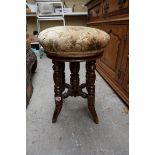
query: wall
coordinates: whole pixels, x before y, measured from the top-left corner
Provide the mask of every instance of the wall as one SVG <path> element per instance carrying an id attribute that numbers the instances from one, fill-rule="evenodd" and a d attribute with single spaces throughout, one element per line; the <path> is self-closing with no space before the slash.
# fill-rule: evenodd
<path id="1" fill-rule="evenodd" d="M 78 26 L 86 26 L 87 16 L 66 16 L 65 19 L 66 23 L 66 27 L 67 25 Z M 27 29 L 29 34 L 32 34 L 34 30 L 37 30 L 37 24 L 36 26 L 37 20 L 36 22 L 36 17 L 27 17 Z M 58 26 L 63 25 L 63 22 L 61 21 L 42 21 L 40 22 L 41 24 L 41 30 L 42 30 L 49 27 Z"/>

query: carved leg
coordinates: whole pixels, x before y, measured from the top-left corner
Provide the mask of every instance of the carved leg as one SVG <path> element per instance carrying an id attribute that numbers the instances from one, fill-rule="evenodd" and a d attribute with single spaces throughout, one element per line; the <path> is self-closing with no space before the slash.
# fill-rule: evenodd
<path id="1" fill-rule="evenodd" d="M 65 89 L 65 63 L 63 62 L 61 62 L 61 67 L 62 81 L 62 93 Z"/>
<path id="2" fill-rule="evenodd" d="M 70 62 L 70 69 L 71 73 L 70 82 L 72 89 L 72 96 L 76 97 L 78 95 L 79 81 L 79 73 L 78 75 L 80 67 L 80 66 L 79 62 Z"/>
<path id="3" fill-rule="evenodd" d="M 62 108 L 62 102 L 63 104 L 62 97 L 62 71 L 61 62 L 55 61 L 53 61 L 53 65 L 54 63 L 53 68 L 54 72 L 53 74 L 53 78 L 55 85 L 54 84 L 55 99 L 55 110 L 53 116 L 52 121 L 54 124 L 57 120 L 59 114 Z"/>
<path id="4" fill-rule="evenodd" d="M 88 100 L 88 108 L 90 112 L 95 123 L 98 124 L 99 122 L 97 114 L 95 108 L 95 81 L 96 77 L 95 72 L 96 67 L 95 65 L 95 61 L 88 61 L 90 62 L 86 62 L 86 88 L 88 92 L 87 98 Z"/>

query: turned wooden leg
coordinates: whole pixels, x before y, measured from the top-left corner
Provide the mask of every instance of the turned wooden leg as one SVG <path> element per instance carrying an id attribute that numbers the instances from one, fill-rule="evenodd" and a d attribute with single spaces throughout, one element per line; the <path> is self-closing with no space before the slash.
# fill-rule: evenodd
<path id="1" fill-rule="evenodd" d="M 61 62 L 55 61 L 53 61 L 53 65 L 54 63 L 53 68 L 54 72 L 53 74 L 53 78 L 55 85 L 54 84 L 55 99 L 55 110 L 53 116 L 52 121 L 54 124 L 57 120 L 59 114 L 62 108 L 63 101 L 62 100 L 62 67 Z"/>
<path id="2" fill-rule="evenodd" d="M 70 66 L 71 76 L 70 74 L 71 78 L 70 76 L 70 82 L 72 89 L 72 96 L 76 97 L 78 95 L 79 81 L 79 73 L 78 75 L 80 67 L 80 63 L 78 62 L 70 62 Z"/>
<path id="3" fill-rule="evenodd" d="M 61 67 L 62 81 L 62 93 L 65 89 L 65 62 L 61 62 Z"/>
<path id="4" fill-rule="evenodd" d="M 99 122 L 97 114 L 95 108 L 95 78 L 96 80 L 95 70 L 96 68 L 95 61 L 88 61 L 90 62 L 86 62 L 86 88 L 88 92 L 87 98 L 88 100 L 88 108 L 90 112 L 95 123 L 98 124 Z"/>

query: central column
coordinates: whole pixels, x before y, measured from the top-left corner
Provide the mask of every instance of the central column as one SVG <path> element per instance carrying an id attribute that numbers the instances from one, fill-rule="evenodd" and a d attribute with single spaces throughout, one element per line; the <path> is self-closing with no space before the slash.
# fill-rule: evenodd
<path id="1" fill-rule="evenodd" d="M 61 70 L 62 78 L 62 93 L 65 89 L 65 62 L 60 62 L 61 66 Z"/>
<path id="2" fill-rule="evenodd" d="M 70 72 L 71 70 L 70 81 L 71 87 L 72 89 L 71 96 L 75 96 L 74 97 L 78 96 L 79 81 L 79 75 L 80 63 L 78 62 L 70 62 Z"/>

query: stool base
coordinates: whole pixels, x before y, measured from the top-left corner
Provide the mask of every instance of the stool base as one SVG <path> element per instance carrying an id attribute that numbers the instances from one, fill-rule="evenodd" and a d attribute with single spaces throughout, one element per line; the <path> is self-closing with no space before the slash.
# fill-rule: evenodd
<path id="1" fill-rule="evenodd" d="M 54 72 L 53 74 L 53 78 L 55 85 L 54 84 L 55 100 L 55 110 L 53 115 L 52 122 L 55 123 L 62 108 L 63 100 L 64 99 L 70 96 L 75 96 L 73 97 L 80 96 L 84 98 L 87 98 L 88 106 L 88 108 L 92 116 L 94 122 L 97 124 L 99 123 L 98 117 L 95 108 L 95 81 L 96 77 L 95 72 L 96 67 L 95 65 L 95 61 L 90 61 L 86 62 L 86 83 L 79 85 L 79 75 L 80 63 L 78 62 L 70 62 L 70 69 L 71 73 L 70 78 L 70 84 L 65 83 L 65 71 L 64 73 L 65 68 L 65 64 L 64 62 L 54 61 L 53 59 L 53 68 Z M 87 92 L 87 93 L 82 90 L 84 88 L 86 88 Z M 68 92 L 64 92 L 65 88 L 69 89 L 66 91 Z"/>

